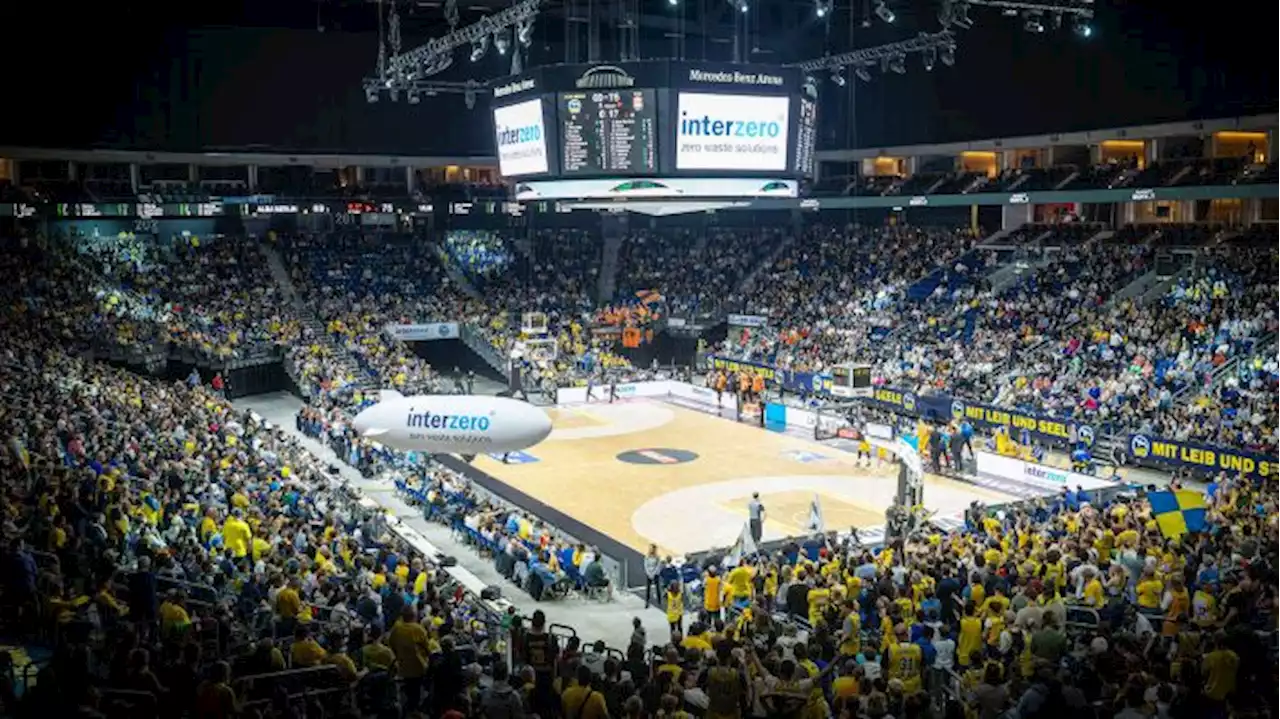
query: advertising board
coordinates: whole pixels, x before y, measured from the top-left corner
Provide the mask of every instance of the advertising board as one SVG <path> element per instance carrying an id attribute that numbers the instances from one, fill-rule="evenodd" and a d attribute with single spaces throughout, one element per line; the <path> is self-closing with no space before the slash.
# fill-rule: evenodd
<path id="1" fill-rule="evenodd" d="M 543 113 L 543 102 L 539 97 L 511 105 L 496 107 L 493 111 L 495 133 L 500 173 L 508 177 L 536 174 L 548 172 L 547 138 Z"/>
<path id="2" fill-rule="evenodd" d="M 786 97 L 773 96 L 713 94 L 682 92 L 678 97 L 677 117 L 674 126 L 677 170 L 783 171 L 787 169 L 788 127 L 790 99 Z"/>

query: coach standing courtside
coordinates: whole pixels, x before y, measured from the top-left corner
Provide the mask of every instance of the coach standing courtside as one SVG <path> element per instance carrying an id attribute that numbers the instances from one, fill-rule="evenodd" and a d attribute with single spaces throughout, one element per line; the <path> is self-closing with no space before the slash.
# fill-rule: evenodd
<path id="1" fill-rule="evenodd" d="M 765 509 L 763 505 L 759 500 L 759 492 L 754 492 L 748 508 L 750 533 L 758 548 L 761 541 L 763 524 L 765 513 Z"/>

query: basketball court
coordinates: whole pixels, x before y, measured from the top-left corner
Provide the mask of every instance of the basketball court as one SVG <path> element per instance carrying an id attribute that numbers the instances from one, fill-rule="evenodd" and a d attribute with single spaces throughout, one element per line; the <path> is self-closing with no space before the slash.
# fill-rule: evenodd
<path id="1" fill-rule="evenodd" d="M 492 457 L 478 457 L 473 467 L 521 494 L 635 551 L 644 552 L 652 542 L 665 554 L 683 554 L 731 546 L 742 529 L 752 492 L 758 492 L 766 510 L 765 541 L 807 534 L 810 504 L 817 495 L 827 530 L 879 527 L 897 489 L 897 464 L 888 461 L 860 467 L 854 454 L 805 438 L 767 430 L 710 413 L 679 406 L 658 398 L 632 398 L 624 400 L 549 408 L 555 428 L 547 441 L 524 452 L 513 454 L 508 465 Z M 925 476 L 925 506 L 943 516 L 959 515 L 974 499 L 989 503 L 1008 501 L 1014 497 L 937 476 Z"/>

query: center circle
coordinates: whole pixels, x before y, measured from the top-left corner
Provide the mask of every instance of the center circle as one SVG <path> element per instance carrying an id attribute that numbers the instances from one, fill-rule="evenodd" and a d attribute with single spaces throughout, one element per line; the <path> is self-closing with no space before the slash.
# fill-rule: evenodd
<path id="1" fill-rule="evenodd" d="M 698 458 L 698 454 L 688 450 L 665 448 L 647 448 L 621 452 L 615 456 L 620 461 L 631 464 L 648 465 L 671 465 L 691 462 Z"/>

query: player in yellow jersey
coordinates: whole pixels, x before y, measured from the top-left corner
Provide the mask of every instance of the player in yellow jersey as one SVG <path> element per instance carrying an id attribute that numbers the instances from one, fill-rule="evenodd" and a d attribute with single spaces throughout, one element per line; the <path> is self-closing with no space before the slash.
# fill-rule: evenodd
<path id="1" fill-rule="evenodd" d="M 858 610 L 858 603 L 854 600 L 848 600 L 844 605 L 845 616 L 840 637 L 839 653 L 843 656 L 854 657 L 861 652 L 861 617 Z"/>
<path id="2" fill-rule="evenodd" d="M 898 625 L 895 629 L 897 641 L 889 647 L 886 657 L 887 664 L 885 668 L 889 679 L 899 679 L 903 684 L 904 693 L 909 694 L 919 691 L 921 687 L 921 672 L 923 664 L 923 655 L 922 648 L 918 645 L 907 641 L 908 631 L 905 625 Z"/>
<path id="3" fill-rule="evenodd" d="M 831 591 L 827 588 L 824 578 L 818 577 L 814 586 L 807 593 L 808 617 L 810 625 L 816 627 L 824 622 L 824 615 L 831 598 Z"/>
<path id="4" fill-rule="evenodd" d="M 666 617 L 672 632 L 683 632 L 684 597 L 681 589 L 681 585 L 677 582 L 670 582 L 666 595 Z"/>
<path id="5" fill-rule="evenodd" d="M 957 660 L 962 667 L 967 667 L 970 662 L 970 658 L 973 652 L 982 650 L 982 622 L 977 615 L 977 607 L 971 599 L 965 606 L 965 613 L 961 620 L 957 645 Z"/>
<path id="6" fill-rule="evenodd" d="M 1137 603 L 1140 608 L 1146 610 L 1159 610 L 1165 584 L 1156 578 L 1152 569 L 1146 569 L 1136 587 Z"/>
<path id="7" fill-rule="evenodd" d="M 1181 627 L 1189 617 L 1191 610 L 1191 599 L 1180 576 L 1175 575 L 1170 577 L 1169 589 L 1162 601 L 1165 612 L 1162 630 L 1162 636 L 1173 637 L 1177 635 Z"/>
<path id="8" fill-rule="evenodd" d="M 722 604 L 724 592 L 720 578 L 715 567 L 709 567 L 704 575 L 703 598 L 703 612 L 708 621 L 721 618 Z"/>

